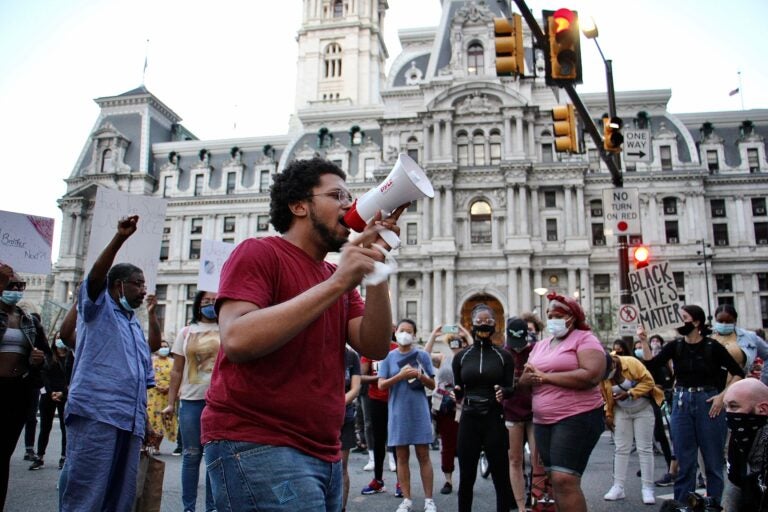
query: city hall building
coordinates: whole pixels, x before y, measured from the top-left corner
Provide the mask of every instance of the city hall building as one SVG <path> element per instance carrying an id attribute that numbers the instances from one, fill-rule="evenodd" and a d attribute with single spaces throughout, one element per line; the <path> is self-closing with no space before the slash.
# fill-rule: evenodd
<path id="1" fill-rule="evenodd" d="M 501 3 L 478 0 L 445 0 L 437 28 L 401 30 L 402 51 L 386 74 L 387 53 L 381 31 L 387 0 L 303 0 L 302 22 L 298 30 L 298 70 L 295 105 L 288 134 L 223 140 L 199 140 L 172 109 L 173 98 L 158 98 L 144 87 L 96 99 L 101 112 L 67 181 L 67 193 L 58 201 L 63 214 L 62 242 L 53 277 L 52 300 L 70 302 L 76 285 L 82 279 L 97 186 L 168 199 L 156 292 L 166 337 L 171 338 L 191 318 L 203 238 L 229 242 L 276 235 L 267 215 L 271 180 L 292 160 L 319 156 L 335 162 L 346 172 L 353 195 L 361 195 L 388 174 L 399 152 L 408 154 L 423 167 L 434 185 L 435 197 L 415 202 L 400 219 L 403 246 L 397 251 L 398 273 L 389 279 L 394 318 L 414 318 L 422 334 L 439 324 L 466 321 L 473 304 L 485 302 L 493 306 L 499 319 L 527 311 L 540 311 L 546 300 L 534 291 L 552 290 L 578 297 L 604 342 L 616 336 L 619 287 L 616 239 L 604 224 L 603 191 L 612 187 L 611 177 L 590 137 L 580 137 L 581 155 L 555 152 L 551 108 L 568 101 L 564 91 L 545 85 L 543 55 L 529 46 L 525 50 L 525 73 L 521 76 L 496 76 L 493 17 L 506 16 Z M 764 134 L 768 133 L 768 110 L 674 114 L 667 111 L 671 90 L 618 91 L 617 108 L 626 128 L 650 129 L 650 162 L 623 162 L 624 187 L 639 189 L 642 234 L 629 241 L 648 245 L 654 260 L 669 261 L 682 300 L 713 310 L 720 303 L 733 303 L 739 312 L 739 325 L 747 328 L 768 327 L 768 166 Z M 597 123 L 608 109 L 606 94 L 583 94 L 582 98 Z M 531 44 L 530 31 L 524 26 L 526 46 Z"/>

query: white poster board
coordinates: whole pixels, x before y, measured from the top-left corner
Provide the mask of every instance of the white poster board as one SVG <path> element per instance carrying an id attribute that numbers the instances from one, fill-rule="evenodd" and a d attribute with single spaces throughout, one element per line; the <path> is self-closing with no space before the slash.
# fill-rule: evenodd
<path id="1" fill-rule="evenodd" d="M 4 211 L 0 211 L 0 261 L 10 266 L 17 272 L 36 274 L 49 274 L 51 270 L 51 260 L 54 219 Z"/>
<path id="2" fill-rule="evenodd" d="M 119 219 L 133 215 L 139 215 L 137 230 L 124 244 L 116 256 L 114 263 L 130 263 L 140 268 L 144 274 L 148 292 L 154 294 L 167 204 L 165 199 L 121 192 L 103 187 L 98 187 L 93 214 L 85 268 L 86 276 L 98 256 L 115 235 Z"/>
<path id="3" fill-rule="evenodd" d="M 668 262 L 658 262 L 629 273 L 629 282 L 635 304 L 639 309 L 638 317 L 647 332 L 654 332 L 666 327 L 679 326 L 684 324 L 680 313 L 681 306 L 678 291 L 675 284 L 672 271 Z"/>
<path id="4" fill-rule="evenodd" d="M 221 271 L 222 267 L 236 246 L 236 244 L 206 239 L 202 239 L 202 244 L 197 287 L 198 290 L 217 293 L 218 289 Z"/>

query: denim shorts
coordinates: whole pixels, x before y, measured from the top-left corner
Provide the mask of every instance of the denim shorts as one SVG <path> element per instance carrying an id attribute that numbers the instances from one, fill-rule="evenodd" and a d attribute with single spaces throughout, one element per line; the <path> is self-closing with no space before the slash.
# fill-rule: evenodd
<path id="1" fill-rule="evenodd" d="M 547 472 L 554 471 L 581 476 L 586 468 L 591 453 L 605 429 L 603 406 L 595 409 L 566 418 L 554 424 L 534 424 L 534 433 L 537 446 L 544 467 Z"/>
<path id="2" fill-rule="evenodd" d="M 290 447 L 222 440 L 207 443 L 204 448 L 205 459 L 217 512 L 241 512 L 256 511 L 265 512 L 302 511 L 337 511 L 341 509 L 342 481 L 341 461 L 327 462 Z"/>

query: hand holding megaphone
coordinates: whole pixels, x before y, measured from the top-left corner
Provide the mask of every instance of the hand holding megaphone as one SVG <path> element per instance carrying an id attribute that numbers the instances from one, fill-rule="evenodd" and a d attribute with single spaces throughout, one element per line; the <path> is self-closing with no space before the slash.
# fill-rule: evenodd
<path id="1" fill-rule="evenodd" d="M 434 197 L 434 189 L 426 175 L 416 162 L 405 154 L 401 152 L 392 170 L 384 181 L 367 192 L 355 201 L 343 219 L 344 224 L 356 232 L 362 232 L 379 211 L 384 218 L 390 216 L 397 208 L 424 197 Z M 393 231 L 386 229 L 380 231 L 379 236 L 393 249 L 399 247 L 400 239 Z"/>

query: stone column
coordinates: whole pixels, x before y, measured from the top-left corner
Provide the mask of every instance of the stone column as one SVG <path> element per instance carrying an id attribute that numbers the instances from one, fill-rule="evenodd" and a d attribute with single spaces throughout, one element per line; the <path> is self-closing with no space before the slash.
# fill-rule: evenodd
<path id="1" fill-rule="evenodd" d="M 442 270 L 433 270 L 433 298 L 434 302 L 433 313 L 433 326 L 440 325 L 443 323 L 442 312 L 443 297 L 442 288 Z"/>
<path id="2" fill-rule="evenodd" d="M 456 317 L 455 305 L 456 301 L 455 292 L 455 269 L 447 269 L 445 279 L 445 306 L 444 317 L 445 321 L 453 322 Z"/>
<path id="3" fill-rule="evenodd" d="M 532 289 L 530 283 L 530 279 L 531 269 L 527 267 L 521 268 L 521 283 L 520 288 L 522 292 L 522 311 L 531 311 L 531 303 Z"/>
<path id="4" fill-rule="evenodd" d="M 531 191 L 531 207 L 532 217 L 531 221 L 532 231 L 532 235 L 535 239 L 540 236 L 540 225 L 541 219 L 539 213 L 539 203 L 538 186 L 530 185 Z"/>
<path id="5" fill-rule="evenodd" d="M 586 237 L 586 210 L 584 200 L 583 186 L 583 184 L 576 185 L 577 216 L 578 226 L 578 236 L 582 237 Z"/>
<path id="6" fill-rule="evenodd" d="M 398 275 L 399 274 L 395 273 L 390 275 L 388 279 L 389 281 L 391 309 L 392 318 L 396 321 L 400 318 L 399 309 L 399 294 Z"/>
<path id="7" fill-rule="evenodd" d="M 445 199 L 443 207 L 442 224 L 442 235 L 446 237 L 455 236 L 453 232 L 453 221 L 454 203 L 452 186 L 448 185 L 445 189 Z"/>
<path id="8" fill-rule="evenodd" d="M 433 206 L 433 199 L 425 199 L 421 201 L 418 207 L 420 211 L 421 219 L 421 224 L 422 236 L 425 241 L 430 239 L 432 235 L 431 230 L 431 210 Z"/>
<path id="9" fill-rule="evenodd" d="M 579 288 L 578 284 L 576 281 L 576 269 L 570 267 L 567 272 L 568 272 L 568 293 L 572 298 L 575 291 L 579 291 L 580 294 Z"/>
<path id="10" fill-rule="evenodd" d="M 80 213 L 75 213 L 73 221 L 74 223 L 74 230 L 72 236 L 70 240 L 70 247 L 69 254 L 79 255 L 82 244 L 83 245 L 81 240 L 82 236 L 83 222 L 83 215 Z"/>
<path id="11" fill-rule="evenodd" d="M 420 322 L 422 323 L 425 330 L 430 330 L 437 324 L 430 324 L 430 320 L 433 316 L 431 296 L 432 289 L 431 286 L 431 272 L 427 271 L 423 271 L 421 274 L 422 281 L 421 286 L 421 290 L 422 296 Z"/>
<path id="12" fill-rule="evenodd" d="M 528 142 L 529 150 L 528 155 L 534 156 L 538 154 L 535 141 L 535 121 L 533 118 L 529 118 L 528 123 Z"/>
<path id="13" fill-rule="evenodd" d="M 421 165 L 424 166 L 427 161 L 431 159 L 430 150 L 430 127 L 427 120 L 424 121 L 422 140 L 423 140 L 423 149 L 422 160 Z"/>
<path id="14" fill-rule="evenodd" d="M 524 131 L 524 124 L 522 116 L 518 115 L 515 119 L 515 125 L 514 144 L 513 151 L 516 156 L 525 156 L 524 141 L 523 133 Z"/>
<path id="15" fill-rule="evenodd" d="M 518 283 L 517 268 L 508 268 L 507 273 L 507 293 L 509 309 L 508 316 L 517 315 L 521 312 L 519 308 L 518 297 Z"/>
<path id="16" fill-rule="evenodd" d="M 519 206 L 520 220 L 520 228 L 519 235 L 529 235 L 528 226 L 528 220 L 527 197 L 527 186 L 523 184 L 519 186 L 519 200 L 520 202 Z"/>
<path id="17" fill-rule="evenodd" d="M 442 191 L 438 188 L 436 188 L 434 197 L 432 200 L 432 212 L 433 216 L 432 223 L 433 230 L 432 234 L 433 238 L 441 238 L 441 212 L 442 208 L 441 203 L 441 199 Z"/>
<path id="18" fill-rule="evenodd" d="M 736 196 L 736 231 L 734 239 L 728 242 L 732 245 L 736 245 L 746 241 L 750 238 L 747 234 L 744 204 L 744 196 Z M 751 242 L 755 244 L 755 241 Z"/>
<path id="19" fill-rule="evenodd" d="M 440 120 L 435 120 L 433 128 L 434 128 L 434 145 L 433 143 L 434 151 L 434 160 L 439 160 L 442 156 L 442 135 L 441 124 Z"/>
<path id="20" fill-rule="evenodd" d="M 516 228 L 515 221 L 516 223 L 515 208 L 515 203 L 514 199 L 515 193 L 514 185 L 510 184 L 507 184 L 506 193 L 506 198 L 507 202 L 506 207 L 506 236 L 513 236 L 516 232 Z"/>
<path id="21" fill-rule="evenodd" d="M 506 160 L 513 152 L 512 145 L 512 121 L 511 117 L 505 117 L 504 120 L 503 151 L 504 151 L 503 156 Z"/>
<path id="22" fill-rule="evenodd" d="M 586 311 L 591 311 L 591 287 L 589 277 L 589 270 L 586 268 L 580 268 L 579 271 L 580 278 L 579 279 L 579 284 L 581 288 L 581 300 L 582 308 Z"/>
<path id="23" fill-rule="evenodd" d="M 452 123 L 450 119 L 445 121 L 445 131 L 443 134 L 443 148 L 442 153 L 443 157 L 448 159 L 453 160 L 452 153 L 452 136 L 453 132 L 452 127 Z"/>
<path id="24" fill-rule="evenodd" d="M 566 185 L 564 188 L 564 197 L 565 199 L 564 212 L 565 235 L 568 239 L 573 233 L 572 225 L 573 223 L 573 217 L 572 194 L 572 186 Z"/>
<path id="25" fill-rule="evenodd" d="M 648 195 L 648 209 L 646 218 L 641 218 L 642 225 L 647 227 L 648 237 L 644 242 L 649 243 L 657 243 L 661 241 L 660 236 L 660 232 L 657 197 L 653 192 Z M 661 214 L 661 220 L 663 221 L 665 215 Z"/>

